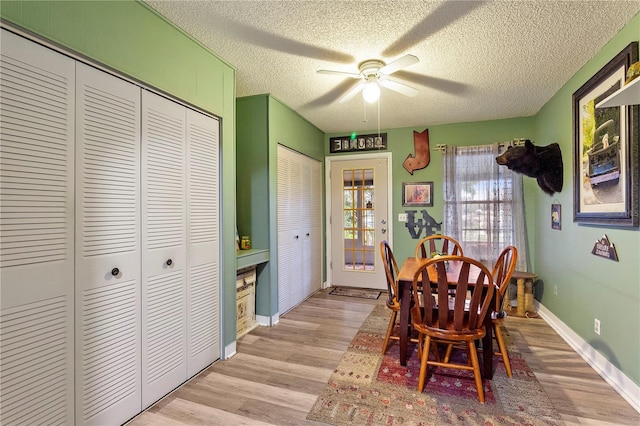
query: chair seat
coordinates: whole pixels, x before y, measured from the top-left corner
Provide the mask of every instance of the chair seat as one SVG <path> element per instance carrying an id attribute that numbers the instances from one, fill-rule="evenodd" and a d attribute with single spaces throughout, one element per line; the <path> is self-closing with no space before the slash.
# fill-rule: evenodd
<path id="1" fill-rule="evenodd" d="M 420 333 L 427 334 L 439 340 L 456 341 L 471 341 L 480 339 L 485 336 L 486 330 L 484 326 L 481 328 L 474 330 L 464 330 L 458 331 L 454 330 L 450 327 L 444 330 L 438 327 L 422 327 L 418 325 L 414 325 L 414 328 Z"/>

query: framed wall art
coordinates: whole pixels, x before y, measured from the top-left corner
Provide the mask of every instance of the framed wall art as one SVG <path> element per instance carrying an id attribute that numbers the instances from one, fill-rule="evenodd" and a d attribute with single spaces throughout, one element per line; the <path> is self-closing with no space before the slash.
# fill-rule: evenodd
<path id="1" fill-rule="evenodd" d="M 406 206 L 429 207 L 433 207 L 433 182 L 403 182 L 402 201 L 402 205 Z"/>
<path id="2" fill-rule="evenodd" d="M 561 205 L 559 204 L 552 204 L 551 207 L 551 223 L 552 229 L 559 230 L 561 230 Z"/>
<path id="3" fill-rule="evenodd" d="M 638 226 L 638 105 L 627 105 L 597 108 L 597 104 L 624 86 L 628 67 L 638 60 L 638 42 L 632 42 L 573 94 L 574 216 L 574 222 L 585 224 L 633 227 Z"/>

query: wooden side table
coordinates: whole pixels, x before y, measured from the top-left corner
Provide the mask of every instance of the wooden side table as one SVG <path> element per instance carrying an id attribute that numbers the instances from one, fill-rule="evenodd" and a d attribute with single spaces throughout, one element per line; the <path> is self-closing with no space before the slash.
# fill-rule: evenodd
<path id="1" fill-rule="evenodd" d="M 537 278 L 537 274 L 523 271 L 514 271 L 512 278 L 517 279 L 517 303 L 516 316 L 525 317 L 536 315 L 535 307 L 533 301 L 533 280 Z"/>

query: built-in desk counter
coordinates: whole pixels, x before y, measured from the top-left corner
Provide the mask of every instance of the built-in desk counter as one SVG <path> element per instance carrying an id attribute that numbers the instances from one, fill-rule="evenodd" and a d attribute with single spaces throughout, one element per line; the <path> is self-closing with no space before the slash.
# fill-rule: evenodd
<path id="1" fill-rule="evenodd" d="M 245 250 L 236 250 L 236 269 L 240 269 L 245 268 L 250 266 L 254 266 L 269 261 L 269 249 L 252 249 Z"/>

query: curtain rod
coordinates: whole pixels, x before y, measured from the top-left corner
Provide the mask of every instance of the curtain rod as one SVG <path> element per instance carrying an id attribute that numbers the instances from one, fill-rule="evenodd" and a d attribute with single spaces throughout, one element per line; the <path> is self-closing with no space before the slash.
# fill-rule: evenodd
<path id="1" fill-rule="evenodd" d="M 520 146 L 524 145 L 526 139 L 524 138 L 515 138 L 511 141 L 507 141 L 498 143 L 500 147 L 510 144 L 513 146 Z M 444 152 L 447 146 L 446 144 L 436 144 L 435 148 L 432 149 L 435 151 Z"/>

